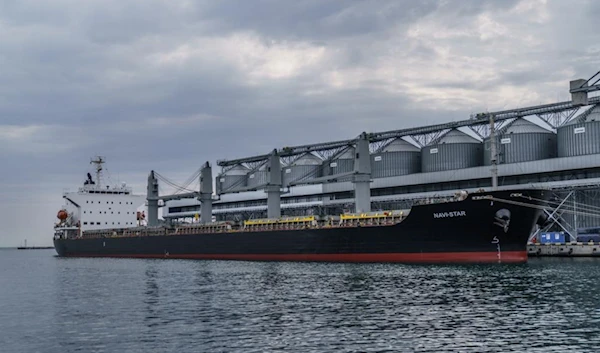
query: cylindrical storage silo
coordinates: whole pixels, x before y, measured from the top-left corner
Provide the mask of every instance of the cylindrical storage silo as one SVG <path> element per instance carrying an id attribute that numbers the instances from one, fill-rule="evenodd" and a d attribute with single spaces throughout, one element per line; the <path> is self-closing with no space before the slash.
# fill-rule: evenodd
<path id="1" fill-rule="evenodd" d="M 263 164 L 263 165 L 253 172 L 248 173 L 247 176 L 247 186 L 250 187 L 254 187 L 263 185 L 267 183 L 268 179 L 268 173 L 267 164 Z"/>
<path id="2" fill-rule="evenodd" d="M 411 174 L 420 172 L 421 168 L 421 152 L 419 148 L 406 141 L 401 139 L 397 139 L 392 142 L 383 148 L 381 152 L 378 152 L 371 155 L 371 177 L 378 178 L 396 176 Z"/>
<path id="3" fill-rule="evenodd" d="M 355 147 L 349 147 L 341 152 L 336 156 L 329 161 L 325 161 L 323 165 L 323 175 L 333 175 L 343 173 L 352 172 L 354 169 L 354 161 Z"/>
<path id="4" fill-rule="evenodd" d="M 433 144 L 423 147 L 421 156 L 422 166 L 422 172 L 430 172 L 460 169 L 481 166 L 483 157 L 483 144 L 476 139 L 456 129 L 451 130 Z"/>
<path id="5" fill-rule="evenodd" d="M 323 162 L 320 158 L 310 153 L 307 153 L 296 160 L 287 167 L 282 168 L 282 179 L 283 185 L 287 185 L 293 181 L 306 180 L 320 176 Z"/>
<path id="6" fill-rule="evenodd" d="M 249 169 L 241 165 L 236 165 L 222 174 L 218 175 L 216 179 L 216 185 L 217 193 L 232 191 L 246 186 L 247 174 Z"/>
<path id="7" fill-rule="evenodd" d="M 577 118 L 571 122 L 557 129 L 558 141 L 558 157 L 567 157 L 600 153 L 600 105 L 596 105 L 587 112 L 581 118 Z"/>
<path id="8" fill-rule="evenodd" d="M 522 118 L 518 118 L 513 122 L 500 134 L 496 138 L 496 144 L 498 156 L 498 163 L 515 163 L 553 158 L 557 156 L 556 143 L 556 135 L 552 132 Z M 491 153 L 490 142 L 489 138 L 485 140 L 484 165 L 491 165 Z"/>

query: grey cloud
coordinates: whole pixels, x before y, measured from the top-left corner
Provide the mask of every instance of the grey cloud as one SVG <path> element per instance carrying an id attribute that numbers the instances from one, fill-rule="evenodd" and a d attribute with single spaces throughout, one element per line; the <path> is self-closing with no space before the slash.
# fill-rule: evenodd
<path id="1" fill-rule="evenodd" d="M 128 182 L 143 186 L 146 173 L 153 168 L 167 176 L 191 174 L 202 162 L 266 153 L 277 147 L 351 138 L 363 131 L 381 131 L 467 118 L 470 113 L 491 107 L 509 107 L 555 99 L 557 86 L 564 84 L 565 96 L 570 76 L 589 76 L 598 70 L 599 62 L 595 14 L 599 10 L 596 2 L 550 2 L 519 14 L 513 11 L 518 1 L 270 1 L 101 1 L 40 3 L 22 0 L 0 2 L 0 164 L 10 169 L 0 180 L 0 194 L 34 201 L 41 193 L 49 200 L 44 205 L 28 204 L 31 212 L 44 214 L 60 206 L 62 189 L 77 187 L 88 167 L 89 157 L 98 154 L 107 156 L 111 173 L 127 177 Z M 46 222 L 27 229 L 23 225 L 11 224 L 12 238 L 0 239 L 0 245 L 14 245 L 28 231 L 49 242 L 53 213 Z M 506 30 L 505 34 L 480 38 L 474 28 L 479 15 L 487 15 Z M 17 138 L 1 138 L 8 128 L 41 126 L 43 130 Z M 536 22 L 537 10 L 548 11 L 548 17 Z M 467 35 L 447 35 L 454 30 L 471 30 Z M 173 62 L 160 63 L 160 58 L 175 55 Z M 522 92 L 537 93 L 520 102 Z M 422 30 L 414 37 L 408 35 L 416 27 Z M 522 37 L 531 36 L 531 44 Z"/>
<path id="2" fill-rule="evenodd" d="M 369 33 L 383 31 L 395 24 L 405 24 L 437 8 L 437 3 L 433 1 L 379 1 L 375 7 L 373 2 L 366 1 L 343 2 L 332 0 L 314 0 L 298 2 L 285 2 L 273 0 L 268 0 L 255 2 L 251 1 L 230 0 L 216 2 L 208 1 L 201 5 L 197 15 L 201 18 L 219 18 L 216 23 L 219 30 L 250 30 L 257 31 L 268 37 L 289 39 L 300 38 L 307 38 L 320 41 L 335 38 L 365 35 Z"/>
<path id="3" fill-rule="evenodd" d="M 440 8 L 445 11 L 456 11 L 457 14 L 462 17 L 474 16 L 484 11 L 504 11 L 513 7 L 520 2 L 517 0 L 509 0 L 505 1 L 489 0 L 468 0 L 466 1 L 461 1 L 459 5 L 453 1 L 442 1 Z"/>

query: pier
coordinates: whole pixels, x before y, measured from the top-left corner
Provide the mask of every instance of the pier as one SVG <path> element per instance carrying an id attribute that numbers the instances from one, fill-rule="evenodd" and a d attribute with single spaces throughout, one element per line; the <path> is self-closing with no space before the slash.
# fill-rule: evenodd
<path id="1" fill-rule="evenodd" d="M 538 243 L 529 243 L 527 246 L 528 257 L 595 257 L 600 257 L 600 243 L 566 242 L 568 243 L 548 243 L 544 244 Z"/>

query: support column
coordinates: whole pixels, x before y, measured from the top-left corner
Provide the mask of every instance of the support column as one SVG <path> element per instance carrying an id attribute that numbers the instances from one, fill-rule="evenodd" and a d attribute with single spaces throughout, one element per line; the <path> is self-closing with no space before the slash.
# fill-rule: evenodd
<path id="1" fill-rule="evenodd" d="M 573 193 L 573 204 L 574 228 L 574 233 L 577 234 L 578 234 L 579 225 L 578 218 L 577 202 L 578 202 L 577 198 L 577 194 L 578 190 L 574 188 Z M 576 236 L 575 239 L 571 239 L 571 241 L 576 241 Z"/>
<path id="2" fill-rule="evenodd" d="M 496 191 L 498 187 L 498 159 L 495 129 L 494 115 L 490 115 L 489 119 L 490 123 L 490 142 L 491 164 L 492 190 Z"/>
<path id="3" fill-rule="evenodd" d="M 148 214 L 148 226 L 152 227 L 158 225 L 158 202 L 159 200 L 158 181 L 155 176 L 154 171 L 151 171 L 148 178 L 147 190 Z"/>
<path id="4" fill-rule="evenodd" d="M 369 143 L 367 133 L 363 132 L 357 141 L 355 150 L 354 173 L 353 180 L 355 195 L 355 213 L 371 212 L 370 190 L 371 172 L 371 165 L 369 147 Z"/>
<path id="5" fill-rule="evenodd" d="M 201 170 L 200 179 L 200 190 L 201 212 L 201 223 L 210 223 L 212 220 L 212 195 L 213 191 L 212 176 L 212 169 L 208 161 L 203 165 Z"/>
<path id="6" fill-rule="evenodd" d="M 265 191 L 267 194 L 267 214 L 268 218 L 277 218 L 281 217 L 281 203 L 280 199 L 281 195 L 281 189 L 282 183 L 280 157 L 274 149 L 269 158 L 267 172 L 268 170 L 268 179 Z"/>

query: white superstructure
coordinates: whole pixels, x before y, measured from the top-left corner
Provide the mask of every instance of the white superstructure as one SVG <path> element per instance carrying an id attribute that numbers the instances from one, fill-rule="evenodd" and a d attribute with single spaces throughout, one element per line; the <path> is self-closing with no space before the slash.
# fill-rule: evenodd
<path id="1" fill-rule="evenodd" d="M 102 177 L 102 166 L 105 162 L 104 157 L 97 157 L 90 162 L 96 167 L 96 176 L 95 180 L 88 174 L 83 186 L 76 191 L 64 193 L 65 205 L 62 210 L 58 212 L 59 223 L 55 226 L 57 233 L 63 232 L 76 233 L 79 237 L 82 231 L 102 229 L 135 227 L 139 225 L 137 210 L 144 202 L 144 196 L 132 194 L 132 189 L 124 183 L 117 185 L 104 184 Z"/>

